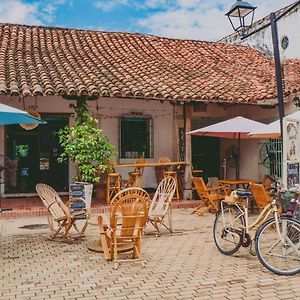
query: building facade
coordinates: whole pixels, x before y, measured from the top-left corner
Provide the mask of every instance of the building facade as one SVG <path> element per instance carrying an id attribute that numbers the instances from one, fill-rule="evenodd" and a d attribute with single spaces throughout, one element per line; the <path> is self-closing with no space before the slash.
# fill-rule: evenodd
<path id="1" fill-rule="evenodd" d="M 185 132 L 238 115 L 261 121 L 275 117 L 276 111 L 276 84 L 272 59 L 249 47 L 219 43 L 170 39 L 137 34 L 119 33 L 6 24 L 0 24 L 0 102 L 22 109 L 32 109 L 40 114 L 48 123 L 28 131 L 17 125 L 0 127 L 0 153 L 16 163 L 14 173 L 6 180 L 5 189 L 7 195 L 32 195 L 36 182 L 44 182 L 53 186 L 59 191 L 66 191 L 74 173 L 73 165 L 58 165 L 57 160 L 60 150 L 55 133 L 61 128 L 74 122 L 70 105 L 81 97 L 87 98 L 90 113 L 96 116 L 104 133 L 118 149 L 118 163 L 134 162 L 140 155 L 151 161 L 157 161 L 162 155 L 174 160 L 183 159 L 187 161 L 186 171 L 190 170 L 192 162 L 197 168 L 205 169 L 209 176 L 222 175 L 222 162 L 228 147 L 237 141 L 186 137 Z M 286 74 L 290 77 L 285 81 L 287 105 L 292 104 L 292 98 L 300 89 L 300 61 L 286 61 Z M 249 153 L 257 153 L 258 142 L 242 141 L 241 177 L 258 179 L 257 164 L 253 164 L 253 159 L 249 160 Z M 155 170 L 148 168 L 144 174 L 144 187 L 156 187 Z M 234 177 L 234 170 L 230 169 L 227 176 Z M 119 170 L 125 178 L 129 170 Z M 192 156 L 186 155 L 193 150 Z"/>

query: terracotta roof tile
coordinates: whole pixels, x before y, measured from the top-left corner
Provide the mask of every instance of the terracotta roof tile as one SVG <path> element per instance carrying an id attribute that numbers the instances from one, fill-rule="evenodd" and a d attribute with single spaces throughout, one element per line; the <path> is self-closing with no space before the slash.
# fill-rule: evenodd
<path id="1" fill-rule="evenodd" d="M 199 41 L 170 39 L 146 35 L 125 33 L 114 33 L 95 31 L 4 24 L 0 24 L 0 93 L 5 94 L 29 96 L 30 95 L 82 95 L 111 97 L 142 98 L 178 101 L 213 101 L 251 103 L 276 98 L 276 85 L 273 60 L 250 48 L 241 46 Z M 300 61 L 286 61 L 284 70 L 286 95 L 300 90 Z"/>

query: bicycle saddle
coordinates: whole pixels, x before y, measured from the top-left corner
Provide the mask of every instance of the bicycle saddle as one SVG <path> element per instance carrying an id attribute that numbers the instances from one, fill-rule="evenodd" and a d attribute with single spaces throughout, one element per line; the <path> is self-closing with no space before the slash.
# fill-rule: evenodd
<path id="1" fill-rule="evenodd" d="M 252 193 L 248 191 L 242 190 L 236 190 L 236 194 L 240 197 L 247 197 L 252 196 Z"/>

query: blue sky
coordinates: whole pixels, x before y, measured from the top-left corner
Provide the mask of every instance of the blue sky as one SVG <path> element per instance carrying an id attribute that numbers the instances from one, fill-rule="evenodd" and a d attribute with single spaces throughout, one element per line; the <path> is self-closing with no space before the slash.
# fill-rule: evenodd
<path id="1" fill-rule="evenodd" d="M 121 31 L 147 33 L 162 36 L 178 38 L 206 40 L 216 40 L 232 32 L 232 30 L 224 14 L 236 0 L 0 0 L 0 22 L 67 27 L 111 31 Z M 256 11 L 256 19 L 265 16 L 271 12 L 294 2 L 293 0 L 249 0 L 250 3 L 258 7 Z"/>

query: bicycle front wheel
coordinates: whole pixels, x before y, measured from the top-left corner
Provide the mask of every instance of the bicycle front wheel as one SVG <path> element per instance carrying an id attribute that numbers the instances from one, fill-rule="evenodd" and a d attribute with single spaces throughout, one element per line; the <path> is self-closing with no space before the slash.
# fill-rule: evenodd
<path id="1" fill-rule="evenodd" d="M 236 206 L 232 205 L 224 207 L 223 211 L 220 209 L 216 216 L 216 220 L 215 218 L 213 233 L 216 246 L 220 252 L 226 255 L 231 255 L 235 253 L 241 246 L 243 239 L 243 233 L 245 221 L 243 216 Z"/>
<path id="2" fill-rule="evenodd" d="M 268 220 L 261 225 L 257 231 L 256 236 L 256 251 L 258 258 L 262 265 L 272 272 L 279 275 L 293 275 L 300 272 L 300 221 L 282 215 L 279 219 L 278 227 L 274 218 Z"/>

